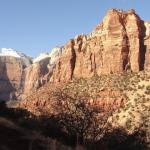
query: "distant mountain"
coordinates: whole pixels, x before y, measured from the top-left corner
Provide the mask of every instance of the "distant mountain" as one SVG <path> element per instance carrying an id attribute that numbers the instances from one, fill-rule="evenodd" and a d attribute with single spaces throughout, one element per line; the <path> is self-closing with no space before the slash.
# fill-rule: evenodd
<path id="1" fill-rule="evenodd" d="M 50 60 L 50 64 L 54 64 L 58 59 L 61 55 L 63 50 L 63 47 L 55 47 L 57 48 L 53 48 L 50 53 L 42 53 L 37 57 L 34 59 L 33 58 L 33 63 L 39 62 L 40 61 L 46 58 L 52 58 Z"/>
<path id="2" fill-rule="evenodd" d="M 8 56 L 17 58 L 22 60 L 25 65 L 25 66 L 29 66 L 32 62 L 32 58 L 28 56 L 21 52 L 15 50 L 11 48 L 4 48 L 0 49 L 0 57 L 4 56 Z"/>
<path id="3" fill-rule="evenodd" d="M 0 99 L 3 100 L 9 100 L 20 99 L 30 94 L 30 93 L 38 88 L 47 82 L 48 82 L 52 74 L 56 62 L 59 58 L 62 52 L 62 48 L 54 48 L 51 53 L 43 54 L 34 59 L 28 56 L 23 53 L 13 49 L 9 48 L 2 48 L 0 51 Z"/>
<path id="4" fill-rule="evenodd" d="M 26 73 L 25 77 L 25 81 L 24 92 L 25 96 L 30 94 L 32 92 L 36 90 L 40 87 L 46 83 L 50 80 L 53 73 L 54 68 L 55 70 L 55 65 L 56 65 L 58 61 L 61 56 L 63 48 L 62 47 L 58 47 L 51 50 L 51 53 L 39 54 L 41 55 L 33 60 L 33 64 L 28 67 L 25 71 Z"/>

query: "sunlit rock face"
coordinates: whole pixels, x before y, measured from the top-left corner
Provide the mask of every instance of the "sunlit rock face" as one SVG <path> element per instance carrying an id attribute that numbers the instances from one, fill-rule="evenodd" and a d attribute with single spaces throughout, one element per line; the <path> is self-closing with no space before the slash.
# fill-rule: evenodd
<path id="1" fill-rule="evenodd" d="M 43 77 L 48 73 L 48 66 L 50 59 L 51 58 L 46 58 L 44 59 L 43 59 L 40 61 L 32 64 L 32 65 L 25 69 L 25 78 L 24 93 L 26 95 L 30 94 L 32 92 L 38 88 L 46 82 L 46 78 Z"/>
<path id="2" fill-rule="evenodd" d="M 64 50 L 62 56 L 59 61 L 57 65 L 53 75 L 50 81 L 67 81 L 73 78 L 73 77 L 77 78 L 84 77 L 90 77 L 97 73 L 99 75 L 104 74 L 113 74 L 122 73 L 128 71 L 137 72 L 145 69 L 149 69 L 149 61 L 150 63 L 149 54 L 149 33 L 150 35 L 149 23 L 142 21 L 138 15 L 136 14 L 134 10 L 130 10 L 127 12 L 120 10 L 113 9 L 108 11 L 101 24 L 97 25 L 91 33 L 87 35 L 80 35 L 71 40 L 64 46 Z"/>
<path id="3" fill-rule="evenodd" d="M 0 53 L 1 69 L 1 82 L 5 85 L 6 76 L 7 78 L 7 84 L 11 87 L 6 89 L 13 89 L 12 92 L 8 92 L 7 97 L 23 97 L 29 95 L 43 85 L 48 82 L 66 82 L 74 78 L 89 78 L 95 75 L 112 74 L 121 74 L 125 72 L 137 72 L 141 70 L 150 70 L 150 22 L 143 22 L 133 9 L 126 12 L 120 10 L 112 9 L 108 11 L 101 24 L 98 24 L 90 34 L 84 35 L 78 35 L 73 39 L 69 40 L 63 47 L 57 47 L 52 49 L 51 53 L 43 53 L 33 60 L 29 57 L 22 53 L 16 51 L 12 49 L 3 48 Z M 5 95 L 5 90 L 1 90 L 1 95 Z"/>
<path id="4" fill-rule="evenodd" d="M 53 72 L 53 70 L 55 67 L 56 62 L 57 62 L 61 55 L 63 48 L 64 47 L 58 47 L 53 49 L 52 49 L 51 53 L 46 53 L 42 54 L 33 60 L 33 64 L 29 66 L 29 67 L 25 69 L 25 80 L 24 91 L 24 95 L 25 97 L 35 91 L 40 87 L 49 81 Z"/>

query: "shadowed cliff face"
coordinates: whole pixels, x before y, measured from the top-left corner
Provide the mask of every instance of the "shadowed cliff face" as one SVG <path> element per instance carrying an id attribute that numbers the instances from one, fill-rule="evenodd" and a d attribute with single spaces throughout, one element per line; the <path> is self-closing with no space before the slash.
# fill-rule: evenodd
<path id="1" fill-rule="evenodd" d="M 60 48 L 56 48 L 52 50 L 51 54 L 41 58 L 41 56 L 37 57 L 35 62 L 32 63 L 32 59 L 29 57 L 27 57 L 28 62 L 26 66 L 26 62 L 23 57 L 19 58 L 12 56 L 0 56 L 0 99 L 7 100 L 22 99 L 49 81 L 55 67 L 55 63 L 61 55 L 62 47 Z"/>
<path id="2" fill-rule="evenodd" d="M 23 65 L 22 65 L 20 60 L 18 60 L 14 57 L 0 57 L 0 99 L 3 100 L 15 100 L 16 98 L 21 92 L 22 87 L 21 86 L 23 70 Z"/>
<path id="3" fill-rule="evenodd" d="M 140 44 L 140 70 L 144 70 L 145 68 L 144 69 L 145 61 L 146 58 L 145 58 L 147 47 L 144 42 L 144 38 L 146 37 L 146 27 L 144 23 L 144 21 L 141 21 L 140 23 L 141 29 Z"/>
<path id="4" fill-rule="evenodd" d="M 144 40 L 145 54 L 145 58 L 144 56 L 145 60 L 144 66 L 145 70 L 150 70 L 150 60 L 149 62 L 150 58 L 150 43 L 149 45 L 150 41 L 150 22 L 146 22 L 144 23 L 146 30 L 146 34 Z"/>
<path id="5" fill-rule="evenodd" d="M 14 87 L 13 89 L 12 85 L 9 80 L 7 76 L 6 72 L 3 72 L 3 76 L 4 74 L 3 78 L 1 75 L 0 80 L 0 86 L 1 84 L 0 88 L 0 92 L 1 90 L 0 95 L 0 101 L 3 100 L 9 100 L 15 98 L 15 95 L 10 94 L 14 92 Z M 7 66 L 3 65 L 5 66 L 0 65 L 0 67 L 3 67 L 1 68 L 2 70 Z"/>

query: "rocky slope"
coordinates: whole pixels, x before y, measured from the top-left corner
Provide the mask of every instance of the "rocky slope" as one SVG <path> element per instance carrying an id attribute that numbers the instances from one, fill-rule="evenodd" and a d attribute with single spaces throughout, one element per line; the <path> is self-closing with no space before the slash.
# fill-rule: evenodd
<path id="1" fill-rule="evenodd" d="M 20 102 L 19 107 L 24 108 L 36 115 L 51 114 L 55 113 L 53 110 L 53 104 L 57 98 L 57 94 L 60 90 L 65 93 L 67 93 L 68 97 L 72 97 L 75 99 L 78 97 L 86 97 L 87 102 L 89 102 L 99 108 L 101 108 L 107 111 L 110 109 L 115 109 L 119 107 L 128 101 L 127 97 L 126 96 L 123 92 L 129 80 L 125 80 L 127 76 L 113 75 L 106 75 L 100 77 L 96 76 L 91 77 L 93 78 L 86 79 L 82 78 L 78 79 L 74 79 L 71 81 L 67 83 L 55 84 L 49 82 L 32 94 L 22 101 Z"/>
<path id="2" fill-rule="evenodd" d="M 119 10 L 111 9 L 104 18 L 103 23 L 96 26 L 96 28 L 89 35 L 80 35 L 71 40 L 61 48 L 54 49 L 51 54 L 43 54 L 36 58 L 31 65 L 24 67 L 18 67 L 9 60 L 11 67 L 10 71 L 14 70 L 14 66 L 19 69 L 17 71 L 15 90 L 11 90 L 13 83 L 12 72 L 8 73 L 7 69 L 4 70 L 7 59 L 16 59 L 16 57 L 4 56 L 0 58 L 2 67 L 1 74 L 2 78 L 7 84 L 6 89 L 8 89 L 9 97 L 12 91 L 18 91 L 18 83 L 22 85 L 22 95 L 26 97 L 25 99 L 19 102 L 18 107 L 22 110 L 27 110 L 33 114 L 38 118 L 45 116 L 49 118 L 58 116 L 63 114 L 64 109 L 70 108 L 74 111 L 65 116 L 65 120 L 68 116 L 67 124 L 75 115 L 75 125 L 79 115 L 79 123 L 78 128 L 84 122 L 84 118 L 89 112 L 84 109 L 79 112 L 76 108 L 86 108 L 82 106 L 94 107 L 94 111 L 96 120 L 88 122 L 89 127 L 94 121 L 94 124 L 98 123 L 95 129 L 105 130 L 108 126 L 108 124 L 111 125 L 111 131 L 115 129 L 119 129 L 119 135 L 117 131 L 117 144 L 127 139 L 120 132 L 122 129 L 126 131 L 128 136 L 136 135 L 143 143 L 144 140 L 149 147 L 150 137 L 150 117 L 149 113 L 150 99 L 150 47 L 149 43 L 150 37 L 150 23 L 142 21 L 138 15 L 132 10 L 125 12 Z M 103 129 L 100 124 L 104 120 L 100 117 L 104 115 L 110 112 L 103 127 Z M 84 98 L 86 101 L 86 105 L 85 105 L 77 101 Z M 70 99 L 75 101 L 74 105 L 71 104 L 65 101 Z M 114 138 L 106 138 L 105 142 L 110 141 Z M 102 133 L 99 138 L 105 137 L 105 133 Z M 68 105 L 63 108 L 62 109 L 63 102 Z M 67 128 L 63 128 L 63 132 L 67 132 Z M 135 144 L 130 137 L 130 140 L 134 146 Z M 53 107 L 61 103 L 60 107 Z M 63 94 L 66 94 L 65 100 L 63 98 Z M 63 117 L 58 121 L 63 122 Z M 32 120 L 32 115 L 28 117 Z M 141 135 L 136 133 L 140 131 Z M 13 92 L 15 97 L 17 94 Z M 51 121 L 49 125 L 53 125 Z M 70 125 L 74 127 L 74 123 Z M 90 130 L 91 133 L 94 130 Z"/>
<path id="3" fill-rule="evenodd" d="M 150 139 L 150 113 L 149 115 L 150 108 L 149 110 L 150 102 L 150 72 L 142 72 L 133 75 L 130 77 L 127 76 L 129 83 L 126 87 L 125 93 L 128 98 L 128 102 L 123 105 L 119 109 L 115 111 L 113 115 L 110 119 L 114 126 L 121 126 L 127 129 L 131 133 L 135 131 L 139 128 L 141 128 L 147 131 L 147 133 L 149 136 L 148 138 Z"/>
<path id="4" fill-rule="evenodd" d="M 111 125 L 111 130 L 120 129 L 116 136 L 117 140 L 124 140 L 124 138 L 121 134 L 122 129 L 123 131 L 124 129 L 128 136 L 133 135 L 137 135 L 142 141 L 147 143 L 148 149 L 149 150 L 150 146 L 149 144 L 150 140 L 150 116 L 149 112 L 150 100 L 150 71 L 142 71 L 138 73 L 131 73 L 119 75 L 107 75 L 95 76 L 91 78 L 86 78 L 74 79 L 67 83 L 60 84 L 56 84 L 48 83 L 36 91 L 36 92 L 29 96 L 24 100 L 19 103 L 19 108 L 26 109 L 28 110 L 37 116 L 57 116 L 57 109 L 55 102 L 64 101 L 62 95 L 66 92 L 66 98 L 68 101 L 72 98 L 75 102 L 81 98 L 85 98 L 86 102 L 89 106 L 94 106 L 95 109 L 102 110 L 104 114 L 110 113 L 107 121 L 108 125 Z M 143 137 L 143 140 L 140 136 L 137 132 L 141 133 Z M 141 148 L 141 150 L 146 150 L 146 148 Z M 122 137 L 118 138 L 118 136 L 119 135 Z M 64 108 L 68 108 L 65 105 Z M 139 147 L 135 147 L 136 150 Z M 107 130 L 107 124 L 106 127 Z"/>
<path id="5" fill-rule="evenodd" d="M 150 75 L 149 71 L 150 69 L 150 47 L 149 43 L 150 37 L 150 23 L 142 21 L 138 15 L 132 10 L 125 12 L 113 9 L 109 11 L 104 18 L 103 23 L 97 26 L 91 34 L 87 35 L 81 35 L 69 41 L 64 47 L 62 54 L 57 63 L 49 83 L 46 84 L 24 100 L 20 102 L 19 107 L 26 109 L 38 116 L 43 115 L 51 115 L 56 113 L 54 107 L 55 100 L 63 100 L 56 97 L 57 93 L 61 94 L 66 92 L 68 97 L 75 100 L 79 97 L 85 97 L 88 104 L 96 106 L 99 110 L 103 109 L 105 114 L 112 109 L 111 115 L 107 121 L 115 128 L 122 128 L 126 130 L 129 135 L 136 133 L 136 131 L 145 132 L 144 138 L 149 142 L 150 138 L 149 124 L 150 120 L 149 110 L 150 102 L 150 81 L 149 83 Z M 63 93 L 59 93 L 60 90 Z"/>

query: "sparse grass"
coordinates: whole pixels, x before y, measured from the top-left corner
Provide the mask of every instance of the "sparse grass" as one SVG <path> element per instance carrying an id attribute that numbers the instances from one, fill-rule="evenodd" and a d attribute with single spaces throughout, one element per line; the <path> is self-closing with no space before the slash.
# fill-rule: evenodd
<path id="1" fill-rule="evenodd" d="M 83 79 L 85 78 L 78 79 L 74 79 L 68 83 L 61 87 L 61 89 L 68 93 L 72 96 L 74 97 L 77 95 L 83 96 L 83 93 L 87 93 L 87 95 L 90 95 L 90 99 L 94 99 L 97 103 L 101 102 L 101 106 L 103 106 L 107 109 L 108 104 L 110 104 L 110 106 L 115 106 L 114 108 L 112 123 L 116 124 L 114 125 L 122 126 L 130 132 L 133 133 L 137 128 L 138 127 L 143 126 L 142 130 L 143 129 L 144 129 L 148 132 L 148 127 L 150 127 L 146 122 L 150 122 L 150 117 L 146 114 L 150 112 L 150 88 L 149 81 L 150 77 L 149 72 L 140 72 L 140 73 L 117 75 L 109 75 L 95 76 L 89 79 Z M 41 98 L 42 99 L 49 101 L 49 104 L 52 100 L 53 96 L 50 91 L 47 97 L 46 96 L 46 95 Z M 44 94 L 45 90 L 50 89 L 52 87 L 47 85 L 47 87 L 42 89 L 37 93 L 38 95 L 38 99 L 40 99 L 42 91 Z M 37 95 L 32 95 L 31 100 L 37 99 Z M 122 102 L 122 103 L 123 104 L 116 107 L 117 103 Z M 125 100 L 126 101 L 121 102 L 121 99 Z M 42 106 L 39 110 L 43 110 Z M 146 118 L 142 117 L 146 115 Z M 27 98 L 27 102 L 28 104 L 28 100 Z M 48 105 L 47 103 L 46 108 Z M 113 107 L 108 107 L 111 108 Z"/>

